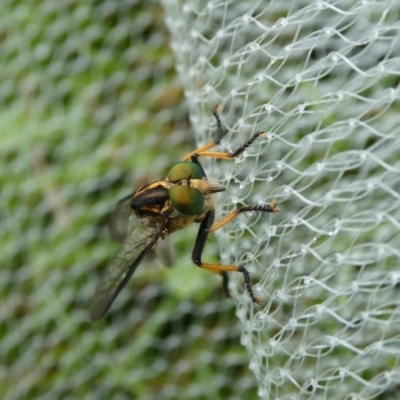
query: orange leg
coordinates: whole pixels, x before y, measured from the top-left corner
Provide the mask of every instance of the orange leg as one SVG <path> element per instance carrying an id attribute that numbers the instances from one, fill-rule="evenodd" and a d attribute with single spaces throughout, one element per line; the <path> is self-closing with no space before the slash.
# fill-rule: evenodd
<path id="1" fill-rule="evenodd" d="M 215 224 L 213 223 L 215 213 L 213 209 L 209 211 L 201 223 L 192 256 L 192 260 L 198 267 L 212 271 L 212 272 L 221 274 L 223 278 L 223 287 L 225 292 L 229 297 L 228 280 L 228 276 L 227 272 L 241 272 L 243 275 L 247 292 L 254 303 L 260 304 L 263 300 L 263 299 L 254 295 L 251 284 L 249 272 L 247 270 L 244 266 L 229 265 L 225 265 L 205 263 L 201 262 L 201 256 L 206 242 L 207 236 L 210 232 L 213 232 L 230 222 L 242 212 L 252 211 L 267 212 L 272 212 L 274 213 L 280 211 L 276 208 L 277 204 L 277 200 L 273 200 L 270 205 L 248 205 L 244 206 L 239 209 L 235 209 L 224 218 Z"/>
<path id="2" fill-rule="evenodd" d="M 246 205 L 240 208 L 237 208 L 233 210 L 227 215 L 219 221 L 214 224 L 209 228 L 208 233 L 214 232 L 227 224 L 239 215 L 240 213 L 245 212 L 253 211 L 268 212 L 276 213 L 280 211 L 277 207 L 277 201 L 273 200 L 270 205 Z"/>
<path id="3" fill-rule="evenodd" d="M 191 156 L 198 156 L 214 158 L 219 159 L 233 159 L 243 153 L 257 138 L 265 135 L 265 132 L 257 132 L 246 142 L 235 151 L 231 153 L 221 152 L 213 152 L 208 150 L 217 145 L 221 142 L 222 138 L 222 125 L 218 113 L 221 106 L 217 106 L 213 111 L 215 117 L 217 122 L 217 138 L 212 141 L 193 151 L 188 154 L 182 158 L 182 161 L 187 161 L 193 158 Z"/>
<path id="4" fill-rule="evenodd" d="M 264 298 L 254 296 L 254 294 L 251 285 L 250 277 L 248 272 L 246 268 L 242 266 L 228 265 L 213 264 L 205 263 L 199 263 L 198 267 L 223 275 L 227 272 L 240 272 L 244 275 L 245 286 L 253 302 L 259 304 L 263 302 Z M 224 287 L 225 291 L 229 294 L 226 287 Z"/>
<path id="5" fill-rule="evenodd" d="M 221 159 L 231 160 L 242 154 L 257 138 L 265 135 L 265 132 L 260 131 L 255 133 L 252 137 L 235 151 L 231 153 L 209 151 L 207 150 L 219 144 L 219 141 L 217 140 L 210 142 L 186 155 L 182 160 L 185 161 L 189 160 L 193 155 L 212 158 Z"/>
<path id="6" fill-rule="evenodd" d="M 243 275 L 246 289 L 254 303 L 260 304 L 263 300 L 263 299 L 254 295 L 252 288 L 249 274 L 246 268 L 242 266 L 211 264 L 203 263 L 201 262 L 197 265 L 201 268 L 207 269 L 215 273 L 220 273 L 227 280 L 224 283 L 224 291 L 229 294 L 227 287 L 228 283 L 226 273 L 230 271 L 241 272 Z M 244 206 L 239 209 L 235 209 L 232 211 L 225 217 L 210 227 L 206 232 L 209 233 L 214 232 L 230 222 L 242 212 L 255 211 L 276 213 L 280 211 L 277 207 L 277 201 L 273 200 L 270 205 L 248 205 Z"/>
<path id="7" fill-rule="evenodd" d="M 183 156 L 182 161 L 187 161 L 191 159 L 192 155 L 203 155 L 204 153 L 208 153 L 207 150 L 219 144 L 214 140 L 197 149 L 191 152 L 184 157 Z"/>

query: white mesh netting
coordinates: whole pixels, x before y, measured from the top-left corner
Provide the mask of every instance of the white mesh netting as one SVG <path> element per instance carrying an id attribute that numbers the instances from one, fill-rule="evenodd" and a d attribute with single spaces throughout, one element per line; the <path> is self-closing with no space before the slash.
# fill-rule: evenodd
<path id="1" fill-rule="evenodd" d="M 399 399 L 400 393 L 399 249 L 400 245 L 400 136 L 399 131 L 400 3 L 393 1 L 259 1 L 163 1 L 163 9 L 157 1 L 79 2 L 21 2 L 12 0 L 0 2 L 0 34 L 1 50 L 0 89 L 1 230 L 2 266 L 0 270 L 0 397 L 6 399 L 255 399 L 346 399 Z M 204 143 L 215 135 L 215 123 L 210 110 L 217 104 L 222 104 L 222 119 L 227 131 L 221 147 L 233 151 L 259 129 L 268 132 L 236 162 L 204 160 L 208 175 L 229 188 L 218 198 L 221 216 L 238 203 L 279 200 L 280 215 L 242 215 L 211 239 L 205 257 L 248 266 L 256 294 L 266 299 L 262 306 L 253 306 L 245 292 L 241 276 L 232 275 L 233 302 L 223 297 L 218 278 L 191 265 L 190 256 L 196 233 L 195 227 L 172 239 L 176 253 L 176 268 L 165 269 L 155 260 L 144 261 L 105 319 L 95 325 L 88 322 L 87 307 L 101 272 L 116 248 L 103 227 L 114 202 L 141 184 L 163 175 L 168 168 L 197 143 Z M 185 120 L 188 106 L 191 124 Z"/>
<path id="2" fill-rule="evenodd" d="M 235 263 L 248 263 L 257 278 L 256 293 L 266 299 L 264 306 L 252 306 L 245 293 L 238 296 L 237 313 L 243 325 L 242 341 L 251 357 L 250 367 L 258 380 L 258 394 L 262 399 L 288 398 L 363 398 L 400 398 L 400 329 L 399 298 L 400 214 L 399 210 L 400 168 L 400 117 L 399 113 L 400 37 L 400 3 L 391 1 L 284 1 L 240 2 L 231 1 L 201 2 L 180 2 L 164 0 L 178 71 L 183 82 L 193 125 L 199 133 L 210 104 L 222 103 L 223 119 L 230 130 L 224 143 L 229 151 L 257 130 L 266 130 L 267 138 L 251 148 L 242 162 L 216 169 L 214 175 L 230 187 L 229 194 L 220 201 L 225 212 L 237 203 L 277 198 L 282 213 L 271 218 L 260 216 L 235 220 L 219 237 L 223 259 L 234 257 Z M 234 291 L 243 293 L 243 285 L 237 284 Z"/>

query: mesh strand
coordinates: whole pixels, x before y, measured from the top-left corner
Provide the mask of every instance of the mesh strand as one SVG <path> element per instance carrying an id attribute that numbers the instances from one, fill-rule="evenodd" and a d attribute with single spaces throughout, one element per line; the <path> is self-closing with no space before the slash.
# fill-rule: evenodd
<path id="1" fill-rule="evenodd" d="M 0 39 L 2 43 L 0 78 L 0 154 L 2 267 L 0 271 L 0 397 L 6 399 L 218 399 L 289 398 L 359 399 L 400 398 L 398 285 L 399 231 L 399 165 L 400 147 L 398 99 L 400 5 L 396 2 L 378 1 L 182 2 L 163 0 L 164 9 L 155 1 L 92 2 L 21 2 L 8 0 L 0 3 Z M 220 250 L 218 259 L 248 266 L 256 294 L 265 298 L 263 306 L 253 306 L 244 290 L 242 277 L 232 274 L 234 302 L 224 299 L 218 279 L 191 266 L 190 253 L 197 230 L 189 229 L 174 239 L 177 266 L 169 271 L 150 259 L 140 267 L 105 319 L 97 324 L 88 323 L 87 308 L 98 278 L 116 248 L 103 228 L 113 203 L 140 185 L 163 175 L 167 168 L 193 147 L 193 132 L 199 145 L 206 142 L 216 134 L 211 108 L 222 104 L 222 119 L 227 131 L 221 148 L 233 151 L 259 129 L 268 133 L 235 162 L 204 160 L 208 175 L 229 189 L 217 199 L 221 216 L 237 204 L 278 199 L 280 215 L 243 215 L 217 233 L 218 244 L 210 237 L 207 258 Z M 163 26 L 164 19 L 172 36 L 170 40 Z M 185 119 L 187 105 L 190 112 L 190 125 Z M 171 41 L 175 60 L 168 47 Z"/>
<path id="2" fill-rule="evenodd" d="M 251 358 L 250 367 L 257 379 L 259 396 L 264 399 L 308 398 L 343 399 L 399 398 L 400 394 L 399 345 L 399 246 L 400 242 L 399 181 L 400 171 L 399 96 L 400 46 L 399 3 L 391 1 L 359 1 L 311 2 L 289 1 L 251 2 L 220 1 L 210 2 L 188 1 L 184 3 L 164 0 L 178 71 L 183 83 L 193 125 L 201 142 L 206 142 L 210 137 L 212 118 L 206 113 L 210 105 L 221 103 L 223 120 L 229 131 L 223 144 L 230 151 L 259 129 L 268 133 L 235 164 L 212 166 L 214 176 L 229 187 L 228 195 L 221 197 L 221 208 L 226 212 L 236 204 L 277 199 L 282 212 L 274 217 L 255 216 L 234 220 L 218 237 L 222 250 L 222 258 L 247 265 L 253 273 L 256 295 L 266 298 L 262 307 L 252 305 L 238 280 L 233 288 L 237 302 L 237 313 L 243 328 L 241 339 Z"/>

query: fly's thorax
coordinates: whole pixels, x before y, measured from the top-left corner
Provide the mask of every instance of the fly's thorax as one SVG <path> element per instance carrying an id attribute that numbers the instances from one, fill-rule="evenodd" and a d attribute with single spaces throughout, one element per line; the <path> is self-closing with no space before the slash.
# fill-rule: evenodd
<path id="1" fill-rule="evenodd" d="M 170 185 L 167 180 L 163 179 L 163 180 L 154 181 L 137 189 L 133 195 L 130 205 L 132 210 L 139 218 L 152 217 L 156 219 L 164 218 L 173 210 L 169 210 L 169 193 Z"/>
<path id="2" fill-rule="evenodd" d="M 170 233 L 180 230 L 195 222 L 197 216 L 195 215 L 190 216 L 184 215 L 179 213 L 175 218 L 169 218 L 167 223 L 167 227 L 166 230 Z"/>

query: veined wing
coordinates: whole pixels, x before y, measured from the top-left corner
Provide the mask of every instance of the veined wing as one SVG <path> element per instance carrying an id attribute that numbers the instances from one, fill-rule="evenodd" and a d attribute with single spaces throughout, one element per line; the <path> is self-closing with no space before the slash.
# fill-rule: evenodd
<path id="1" fill-rule="evenodd" d="M 132 193 L 118 201 L 110 217 L 108 224 L 110 235 L 112 239 L 118 242 L 123 242 L 128 234 L 127 230 L 129 221 L 132 211 L 130 204 L 133 197 L 133 193 Z"/>
<path id="2" fill-rule="evenodd" d="M 155 248 L 155 251 L 158 257 L 162 262 L 165 266 L 169 267 L 173 266 L 175 257 L 174 258 L 174 253 L 173 248 L 171 245 L 169 236 L 166 236 L 166 237 L 158 242 Z"/>
<path id="3" fill-rule="evenodd" d="M 130 204 L 134 194 L 132 193 L 117 202 L 108 222 L 108 227 L 112 240 L 123 243 L 128 233 L 128 224 L 132 211 Z M 173 265 L 175 257 L 168 236 L 161 240 L 160 240 L 154 248 L 155 252 L 164 265 L 169 267 Z"/>
<path id="4" fill-rule="evenodd" d="M 119 293 L 129 280 L 136 269 L 147 253 L 153 246 L 160 237 L 151 233 L 155 232 L 142 223 L 135 215 L 131 214 L 132 215 L 128 218 L 127 229 L 128 234 L 125 240 L 107 266 L 96 289 L 95 293 L 93 297 L 89 312 L 91 320 L 94 321 L 99 319 L 104 316 Z"/>

